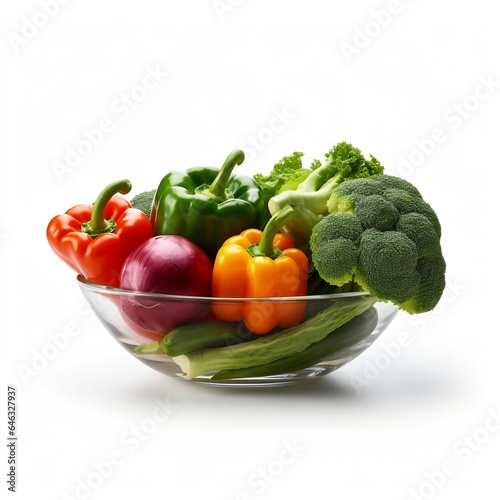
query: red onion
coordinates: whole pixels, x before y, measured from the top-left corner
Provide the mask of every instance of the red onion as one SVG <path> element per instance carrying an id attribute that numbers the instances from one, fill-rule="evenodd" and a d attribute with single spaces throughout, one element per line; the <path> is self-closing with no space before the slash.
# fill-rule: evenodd
<path id="1" fill-rule="evenodd" d="M 122 267 L 120 283 L 121 288 L 137 291 L 159 293 L 183 296 L 209 296 L 212 274 L 212 263 L 203 250 L 188 239 L 174 235 L 160 235 L 147 240 L 130 254 Z M 159 334 L 163 334 L 186 322 L 199 320 L 210 311 L 210 302 L 182 297 L 178 299 L 141 297 L 140 294 L 132 295 L 123 294 L 121 303 L 122 311 L 137 327 Z"/>

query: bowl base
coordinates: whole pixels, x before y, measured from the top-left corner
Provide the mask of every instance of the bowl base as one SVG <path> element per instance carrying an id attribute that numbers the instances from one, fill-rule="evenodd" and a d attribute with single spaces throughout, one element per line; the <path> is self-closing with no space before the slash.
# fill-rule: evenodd
<path id="1" fill-rule="evenodd" d="M 263 377 L 222 380 L 212 380 L 210 376 L 204 377 L 198 377 L 190 381 L 200 384 L 222 387 L 245 387 L 250 388 L 267 386 L 272 387 L 281 386 L 300 383 L 316 379 L 332 372 L 334 368 L 328 367 L 315 366 L 301 370 L 277 375 Z"/>
<path id="2" fill-rule="evenodd" d="M 280 386 L 303 382 L 325 376 L 333 371 L 338 367 L 328 366 L 314 366 L 297 371 L 264 377 L 242 378 L 223 380 L 214 380 L 211 378 L 213 374 L 209 374 L 186 380 L 183 375 L 178 366 L 173 363 L 164 363 L 158 359 L 155 363 L 154 356 L 147 356 L 148 360 L 142 359 L 142 355 L 139 359 L 145 362 L 152 368 L 161 373 L 182 381 L 204 385 L 223 387 L 247 387 Z"/>

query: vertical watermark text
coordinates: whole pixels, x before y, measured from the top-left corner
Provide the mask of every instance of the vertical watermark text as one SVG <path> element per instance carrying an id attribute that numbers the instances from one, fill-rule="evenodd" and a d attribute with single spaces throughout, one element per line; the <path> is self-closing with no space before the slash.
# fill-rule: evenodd
<path id="1" fill-rule="evenodd" d="M 17 465 L 18 461 L 17 438 L 17 390 L 15 386 L 9 385 L 7 388 L 7 448 L 8 452 L 7 457 L 7 489 L 11 492 L 16 492 L 17 482 Z"/>

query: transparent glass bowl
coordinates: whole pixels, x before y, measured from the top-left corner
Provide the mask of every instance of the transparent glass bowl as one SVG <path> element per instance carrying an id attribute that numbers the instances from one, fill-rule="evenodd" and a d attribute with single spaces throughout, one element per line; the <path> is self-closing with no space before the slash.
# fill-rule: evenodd
<path id="1" fill-rule="evenodd" d="M 342 309 L 343 305 L 362 303 L 369 304 L 367 310 L 342 326 L 331 331 L 324 331 L 328 342 L 318 343 L 312 353 L 306 356 L 291 358 L 292 363 L 286 363 L 287 368 L 269 373 L 265 371 L 257 376 L 244 377 L 240 375 L 219 380 L 212 378 L 219 372 L 217 370 L 190 378 L 189 382 L 220 385 L 233 385 L 256 386 L 275 384 L 286 384 L 324 376 L 347 364 L 374 343 L 394 318 L 399 309 L 390 303 L 375 302 L 366 292 L 347 293 L 298 297 L 275 297 L 257 300 L 264 307 L 305 307 L 306 312 L 303 322 L 309 321 L 326 310 L 333 311 L 332 307 Z M 141 308 L 162 310 L 168 315 L 175 315 L 181 310 L 185 311 L 193 321 L 199 322 L 209 317 L 213 308 L 241 306 L 245 303 L 256 303 L 255 299 L 233 299 L 206 297 L 192 297 L 153 293 L 138 292 L 99 285 L 78 276 L 77 280 L 84 295 L 96 315 L 117 342 L 133 356 L 148 366 L 170 377 L 186 380 L 186 376 L 179 365 L 164 353 L 140 354 L 134 352 L 137 346 L 161 340 L 164 334 L 145 329 L 124 312 L 132 304 Z M 328 321 L 324 321 L 325 329 L 328 329 Z"/>

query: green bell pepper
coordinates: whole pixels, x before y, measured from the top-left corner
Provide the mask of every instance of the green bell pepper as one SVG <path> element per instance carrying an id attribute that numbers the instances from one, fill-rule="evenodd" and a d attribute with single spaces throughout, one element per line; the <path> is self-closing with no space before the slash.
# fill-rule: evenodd
<path id="1" fill-rule="evenodd" d="M 182 171 L 171 171 L 161 181 L 156 191 L 151 213 L 151 219 L 154 229 L 155 235 L 172 234 L 186 237 L 203 249 L 213 262 L 219 249 L 228 238 L 239 233 L 248 228 L 263 228 L 270 215 L 264 200 L 260 186 L 251 176 L 232 175 L 233 168 L 244 161 L 244 151 L 236 150 L 230 153 L 220 169 L 213 167 L 195 167 Z"/>

